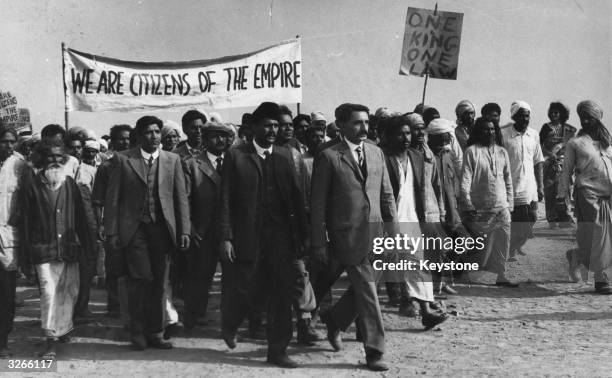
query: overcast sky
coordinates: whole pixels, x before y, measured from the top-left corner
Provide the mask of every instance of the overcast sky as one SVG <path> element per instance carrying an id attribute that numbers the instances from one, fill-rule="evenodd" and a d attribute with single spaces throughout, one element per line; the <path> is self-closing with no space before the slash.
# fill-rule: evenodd
<path id="1" fill-rule="evenodd" d="M 125 60 L 148 61 L 175 61 L 213 58 L 253 51 L 299 34 L 302 38 L 303 111 L 321 110 L 332 120 L 333 111 L 341 102 L 360 102 L 374 110 L 382 105 L 404 111 L 412 110 L 421 99 L 423 78 L 398 75 L 407 6 L 433 8 L 436 2 L 427 0 L 394 1 L 348 0 L 213 0 L 209 1 L 125 0 L 0 0 L 1 11 L 0 28 L 0 89 L 16 94 L 20 107 L 30 108 L 35 130 L 49 123 L 63 123 L 64 106 L 61 63 L 61 41 L 78 50 Z M 442 0 L 437 3 L 440 10 L 464 13 L 457 81 L 429 79 L 426 103 L 437 107 L 445 118 L 454 119 L 454 105 L 462 99 L 471 99 L 479 109 L 485 102 L 498 102 L 503 109 L 502 119 L 508 120 L 510 103 L 518 98 L 532 104 L 533 126 L 537 131 L 546 119 L 548 103 L 559 99 L 572 109 L 570 123 L 579 124 L 574 110 L 578 101 L 589 98 L 604 104 L 604 122 L 612 126 L 612 53 L 612 18 L 610 0 Z M 72 112 L 70 124 L 90 127 L 102 135 L 113 123 L 133 123 L 142 113 L 96 113 Z M 239 122 L 241 113 L 250 109 L 220 110 L 227 121 Z M 182 111 L 155 112 L 162 119 L 180 120 Z"/>

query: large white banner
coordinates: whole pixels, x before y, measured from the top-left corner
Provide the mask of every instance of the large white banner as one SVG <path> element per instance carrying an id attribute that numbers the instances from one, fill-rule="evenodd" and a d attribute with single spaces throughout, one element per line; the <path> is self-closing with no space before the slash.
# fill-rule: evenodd
<path id="1" fill-rule="evenodd" d="M 207 60 L 180 62 L 132 62 L 88 54 L 68 48 L 63 53 L 66 105 L 67 111 L 139 111 L 185 107 L 223 108 L 256 106 L 264 101 L 288 103 L 302 102 L 301 55 L 300 39 L 294 39 L 252 53 Z"/>

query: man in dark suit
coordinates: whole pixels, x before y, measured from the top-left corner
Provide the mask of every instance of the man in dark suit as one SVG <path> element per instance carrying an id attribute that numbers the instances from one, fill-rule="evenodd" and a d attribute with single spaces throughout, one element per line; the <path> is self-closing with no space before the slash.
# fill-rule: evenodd
<path id="1" fill-rule="evenodd" d="M 128 289 L 131 338 L 135 349 L 142 350 L 147 346 L 163 349 L 173 348 L 171 343 L 162 341 L 163 323 L 163 299 L 164 287 L 168 272 L 169 253 L 176 248 L 187 249 L 190 242 L 189 235 L 190 229 L 189 210 L 184 177 L 179 155 L 160 150 L 162 121 L 155 117 L 145 116 L 137 121 L 135 131 L 139 141 L 139 146 L 124 153 L 116 154 L 113 159 L 108 189 L 108 204 L 105 203 L 105 226 L 110 244 L 116 248 L 123 248 L 128 272 Z"/>
<path id="2" fill-rule="evenodd" d="M 267 291 L 269 295 L 267 317 L 268 362 L 282 367 L 293 368 L 298 365 L 288 357 L 286 350 L 292 336 L 292 304 L 305 280 L 303 261 L 299 259 L 306 247 L 308 233 L 302 193 L 299 185 L 292 155 L 287 148 L 274 145 L 278 128 L 279 105 L 265 101 L 253 113 L 253 142 L 236 147 L 227 151 L 223 172 L 220 220 L 221 256 L 223 262 L 222 319 L 222 337 L 230 348 L 236 348 L 236 331 L 249 309 L 247 297 L 251 303 L 261 301 L 260 293 Z"/>
<path id="3" fill-rule="evenodd" d="M 223 124 L 211 122 L 203 129 L 203 140 L 206 150 L 197 157 L 183 161 L 187 190 L 190 203 L 192 228 L 191 233 L 193 242 L 188 257 L 188 271 L 185 300 L 184 326 L 188 329 L 193 328 L 196 324 L 203 325 L 208 303 L 209 291 L 216 269 L 219 258 L 218 242 L 215 225 L 218 219 L 219 206 L 221 195 L 221 172 L 226 151 L 229 147 L 229 139 L 233 132 L 230 128 Z"/>
<path id="4" fill-rule="evenodd" d="M 316 260 L 326 260 L 327 233 L 329 238 L 331 258 L 337 260 L 347 273 L 351 286 L 329 312 L 321 314 L 321 319 L 327 326 L 329 340 L 336 351 L 341 349 L 340 330 L 345 330 L 359 314 L 358 326 L 362 332 L 368 369 L 382 371 L 388 369 L 382 358 L 384 351 L 384 331 L 381 312 L 375 285 L 381 274 L 375 273 L 370 261 L 372 238 L 383 234 L 383 222 L 396 223 L 395 203 L 382 151 L 378 147 L 366 142 L 369 120 L 368 107 L 355 104 L 342 104 L 335 110 L 336 122 L 342 132 L 344 140 L 321 151 L 317 157 L 313 171 L 311 199 L 312 257 Z"/>

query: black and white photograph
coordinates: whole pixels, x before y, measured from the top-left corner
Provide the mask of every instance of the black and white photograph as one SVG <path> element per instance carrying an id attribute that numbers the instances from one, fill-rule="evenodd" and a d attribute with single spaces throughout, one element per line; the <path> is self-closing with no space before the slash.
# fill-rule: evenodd
<path id="1" fill-rule="evenodd" d="M 612 83 L 612 0 L 569 0 L 0 0 L 0 299 L 0 375 L 76 377 L 134 376 L 159 377 L 372 377 L 611 377 L 612 373 Z"/>

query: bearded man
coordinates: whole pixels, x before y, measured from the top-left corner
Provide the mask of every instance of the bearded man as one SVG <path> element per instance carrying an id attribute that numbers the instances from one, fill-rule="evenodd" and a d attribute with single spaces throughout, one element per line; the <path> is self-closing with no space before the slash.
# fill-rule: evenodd
<path id="1" fill-rule="evenodd" d="M 35 163 L 40 170 L 36 175 L 28 175 L 23 189 L 23 213 L 21 230 L 27 263 L 34 264 L 39 284 L 42 328 L 47 339 L 47 349 L 40 355 L 44 359 L 54 359 L 56 355 L 56 343 L 69 341 L 68 334 L 73 328 L 73 313 L 79 290 L 79 254 L 93 255 L 93 236 L 88 224 L 80 190 L 74 180 L 66 174 L 64 165 L 67 159 L 62 145 L 51 142 L 42 142 L 37 149 L 38 159 Z"/>

